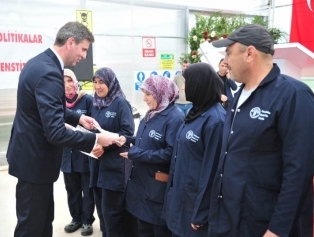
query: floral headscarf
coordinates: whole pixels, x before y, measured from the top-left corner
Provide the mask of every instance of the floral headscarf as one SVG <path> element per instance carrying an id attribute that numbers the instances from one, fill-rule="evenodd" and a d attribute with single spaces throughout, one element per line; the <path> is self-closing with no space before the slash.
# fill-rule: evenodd
<path id="1" fill-rule="evenodd" d="M 125 95 L 122 90 L 119 83 L 118 79 L 117 79 L 115 74 L 112 70 L 112 69 L 105 67 L 98 69 L 95 73 L 93 77 L 93 81 L 96 77 L 98 78 L 105 83 L 108 88 L 108 94 L 103 98 L 99 97 L 95 92 L 93 104 L 94 106 L 99 108 L 100 109 L 103 107 L 108 107 L 117 97 L 121 96 L 125 98 Z"/>
<path id="2" fill-rule="evenodd" d="M 142 91 L 144 90 L 151 94 L 156 99 L 157 103 L 157 107 L 155 110 L 151 110 L 147 112 L 146 116 L 147 120 L 153 117 L 154 116 L 167 108 L 169 104 L 173 103 L 175 100 L 179 98 L 179 90 L 175 83 L 171 80 L 159 75 L 154 75 L 156 76 L 151 76 L 145 80 L 141 87 Z"/>

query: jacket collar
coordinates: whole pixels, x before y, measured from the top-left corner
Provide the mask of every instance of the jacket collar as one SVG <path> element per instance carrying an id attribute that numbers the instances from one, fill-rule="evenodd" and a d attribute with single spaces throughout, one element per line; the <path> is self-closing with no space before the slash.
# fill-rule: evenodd
<path id="1" fill-rule="evenodd" d="M 174 108 L 174 103 L 172 103 L 168 105 L 167 108 L 159 113 L 160 115 L 167 116 L 170 111 Z"/>
<path id="2" fill-rule="evenodd" d="M 280 70 L 276 63 L 273 63 L 273 67 L 267 75 L 261 82 L 258 86 L 257 89 L 273 81 L 277 78 L 280 73 Z M 241 84 L 240 87 L 239 91 L 236 92 L 234 98 L 232 102 L 232 107 L 234 110 L 235 105 L 237 102 L 243 89 L 245 85 L 246 84 Z M 256 91 L 255 89 L 253 93 Z"/>
<path id="3" fill-rule="evenodd" d="M 280 74 L 280 70 L 278 66 L 274 62 L 273 67 L 266 77 L 262 80 L 258 87 L 263 86 L 268 83 L 276 79 L 279 74 Z"/>
<path id="4" fill-rule="evenodd" d="M 63 69 L 61 63 L 58 58 L 56 54 L 49 48 L 48 49 L 44 51 L 48 56 L 52 58 L 55 63 L 58 67 L 62 75 L 63 75 Z M 62 63 L 63 65 L 63 62 Z"/>

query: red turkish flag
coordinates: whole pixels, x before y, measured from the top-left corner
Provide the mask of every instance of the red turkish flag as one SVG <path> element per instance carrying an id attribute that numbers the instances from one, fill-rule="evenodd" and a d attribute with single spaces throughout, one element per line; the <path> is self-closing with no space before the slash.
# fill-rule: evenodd
<path id="1" fill-rule="evenodd" d="M 314 52 L 314 0 L 293 0 L 292 11 L 292 18 L 290 38 L 290 42 L 298 42 L 313 52 Z"/>

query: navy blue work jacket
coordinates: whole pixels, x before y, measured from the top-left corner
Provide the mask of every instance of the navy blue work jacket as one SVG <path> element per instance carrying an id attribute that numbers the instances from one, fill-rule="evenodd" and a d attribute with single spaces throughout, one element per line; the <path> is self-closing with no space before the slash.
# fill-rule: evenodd
<path id="1" fill-rule="evenodd" d="M 63 150 L 61 167 L 61 171 L 66 173 L 77 172 L 89 172 L 89 157 L 78 150 L 67 147 L 64 147 Z M 93 99 L 90 95 L 86 94 L 73 106 L 73 107 L 68 110 L 70 110 L 81 115 L 83 114 L 89 116 L 90 116 L 90 110 L 93 105 Z"/>
<path id="2" fill-rule="evenodd" d="M 310 88 L 303 83 L 288 76 L 280 74 L 280 70 L 275 63 L 273 68 L 245 102 L 237 110 L 236 107 L 242 88 L 235 98 L 227 113 L 223 136 L 222 153 L 212 192 L 209 220 L 209 237 L 262 237 L 268 229 L 281 237 L 298 236 L 312 236 L 311 222 L 312 218 L 312 202 L 307 202 L 307 198 L 311 193 L 314 159 L 314 141 L 313 137 L 314 131 L 314 95 Z M 305 205 L 309 213 L 308 217 L 301 215 L 302 209 Z M 300 217 L 308 222 L 306 227 L 300 221 Z"/>
<path id="3" fill-rule="evenodd" d="M 91 180 L 90 187 L 98 186 L 98 187 L 115 191 L 125 191 L 126 184 L 131 168 L 132 163 L 131 161 L 120 156 L 120 153 L 126 151 L 124 147 L 119 147 L 114 144 L 104 148 L 104 154 L 98 159 L 90 158 Z M 118 97 L 107 107 L 100 108 L 93 106 L 91 110 L 91 116 L 98 122 L 102 129 L 125 136 L 132 136 L 134 132 L 134 122 L 132 114 L 132 110 L 130 105 L 124 97 Z"/>
<path id="4" fill-rule="evenodd" d="M 183 124 L 178 131 L 172 157 L 170 173 L 164 207 L 164 213 L 168 227 L 173 233 L 179 236 L 207 236 L 208 228 L 208 217 L 210 205 L 210 196 L 212 184 L 215 176 L 221 149 L 221 141 L 224 122 L 226 113 L 220 103 L 218 103 L 189 123 Z M 191 223 L 198 225 L 203 225 L 197 231 L 191 228 Z"/>
<path id="5" fill-rule="evenodd" d="M 163 111 L 157 114 L 146 122 L 145 119 L 141 119 L 135 140 L 132 141 L 134 145 L 129 151 L 128 154 L 129 159 L 133 160 L 133 164 L 132 173 L 127 185 L 126 198 L 126 207 L 128 211 L 138 218 L 149 223 L 157 225 L 166 225 L 165 221 L 161 217 L 161 213 L 164 201 L 167 182 L 163 182 L 155 180 L 155 174 L 158 170 L 168 174 L 171 160 L 171 156 L 173 149 L 176 134 L 178 129 L 183 122 L 183 116 L 173 104 L 171 104 Z"/>

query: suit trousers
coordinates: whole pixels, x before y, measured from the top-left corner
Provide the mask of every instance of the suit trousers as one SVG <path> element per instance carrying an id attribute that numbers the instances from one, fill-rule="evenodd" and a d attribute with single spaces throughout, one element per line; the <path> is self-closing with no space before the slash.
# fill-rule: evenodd
<path id="1" fill-rule="evenodd" d="M 93 189 L 89 187 L 90 179 L 90 172 L 72 172 L 70 173 L 64 173 L 64 178 L 65 186 L 67 191 L 68 203 L 69 210 L 72 217 L 72 221 L 76 222 L 80 222 L 83 224 L 92 224 L 95 219 L 93 215 L 95 207 L 93 192 Z"/>
<path id="2" fill-rule="evenodd" d="M 14 233 L 14 237 L 28 237 L 32 236 L 41 237 L 52 237 L 53 230 L 52 227 L 52 223 L 54 219 L 54 206 L 53 187 L 53 183 L 49 184 L 37 184 L 31 183 L 18 179 L 18 182 L 16 186 L 16 212 L 18 221 Z"/>

